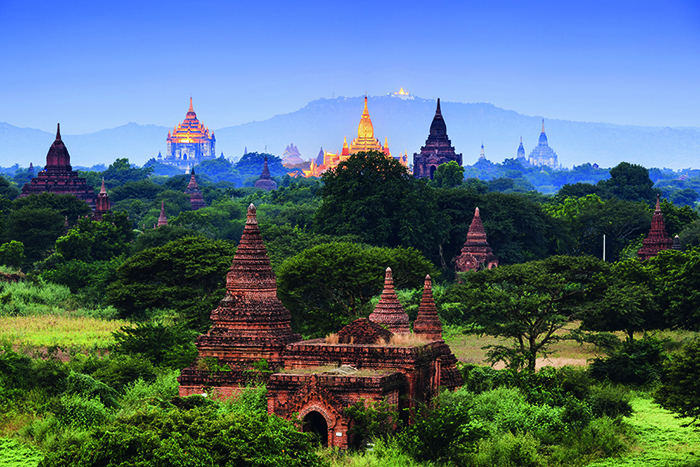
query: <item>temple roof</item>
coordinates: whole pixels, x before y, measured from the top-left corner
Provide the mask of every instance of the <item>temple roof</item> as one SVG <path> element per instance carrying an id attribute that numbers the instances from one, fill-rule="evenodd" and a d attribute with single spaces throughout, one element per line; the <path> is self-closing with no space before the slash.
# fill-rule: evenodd
<path id="1" fill-rule="evenodd" d="M 277 189 L 277 185 L 275 181 L 271 177 L 268 165 L 268 160 L 266 155 L 264 158 L 264 164 L 262 172 L 260 178 L 255 182 L 254 186 L 257 188 L 261 188 L 269 191 Z"/>
<path id="2" fill-rule="evenodd" d="M 520 137 L 520 143 L 517 151 L 517 155 L 516 158 L 518 159 L 525 158 L 525 152 L 524 147 L 522 141 L 522 137 Z"/>
<path id="3" fill-rule="evenodd" d="M 544 119 L 542 119 L 542 129 L 541 133 L 539 137 L 539 145 L 548 145 L 548 142 L 547 137 L 545 132 L 544 123 Z"/>
<path id="4" fill-rule="evenodd" d="M 464 244 L 459 255 L 455 258 L 456 268 L 457 272 L 464 272 L 468 270 L 476 270 L 483 266 L 488 267 L 489 263 L 498 265 L 498 258 L 493 252 L 487 241 L 486 233 L 481 220 L 479 208 L 477 207 Z"/>
<path id="5" fill-rule="evenodd" d="M 438 340 L 442 338 L 442 327 L 432 293 L 432 280 L 428 274 L 425 279 L 423 295 L 419 307 L 418 314 L 413 326 L 414 334 L 423 335 L 431 339 Z"/>
<path id="6" fill-rule="evenodd" d="M 673 242 L 668 235 L 665 228 L 665 224 L 660 206 L 660 199 L 658 194 L 654 214 L 652 218 L 651 227 L 649 233 L 642 243 L 642 247 L 638 251 L 638 255 L 640 259 L 644 260 L 657 255 L 660 251 L 673 248 Z"/>
<path id="7" fill-rule="evenodd" d="M 408 316 L 399 302 L 394 290 L 392 271 L 388 266 L 385 275 L 385 283 L 383 292 L 379 301 L 373 312 L 369 315 L 369 320 L 381 325 L 387 326 L 392 333 L 410 333 Z"/>
<path id="8" fill-rule="evenodd" d="M 209 340 L 208 336 L 219 336 L 242 345 L 246 343 L 257 346 L 281 345 L 300 340 L 300 336 L 293 333 L 290 325 L 291 314 L 282 304 L 277 297 L 277 285 L 258 225 L 255 206 L 251 203 L 248 208 L 246 224 L 232 264 L 227 275 L 226 294 L 211 315 L 214 324 L 208 335 L 200 336 L 198 343 L 204 344 Z"/>
<path id="9" fill-rule="evenodd" d="M 158 219 L 157 224 L 158 227 L 163 226 L 167 226 L 167 218 L 164 211 L 164 201 L 162 201 L 161 206 L 160 214 Z"/>
<path id="10" fill-rule="evenodd" d="M 191 171 L 191 176 L 190 181 L 184 193 L 185 194 L 190 196 L 190 203 L 192 210 L 197 210 L 206 207 L 206 203 L 203 199 L 203 196 L 195 177 L 195 171 L 194 166 Z"/>
<path id="11" fill-rule="evenodd" d="M 172 132 L 168 137 L 168 141 L 172 143 L 201 143 L 205 141 L 214 139 L 213 132 L 210 136 L 208 129 L 203 126 L 197 118 L 195 111 L 193 109 L 192 98 L 190 98 L 190 105 L 184 121 L 174 128 Z"/>
<path id="12" fill-rule="evenodd" d="M 57 127 L 56 137 L 47 154 L 45 170 L 50 172 L 54 172 L 58 171 L 63 172 L 69 172 L 73 170 L 70 164 L 70 156 L 66 147 L 61 138 L 60 129 L 60 122 Z"/>
<path id="13" fill-rule="evenodd" d="M 384 151 L 384 149 L 379 141 L 374 136 L 373 126 L 371 120 L 368 110 L 367 102 L 367 98 L 365 95 L 364 104 L 364 108 L 358 128 L 358 135 L 351 143 L 349 147 L 349 154 L 358 153 L 356 152 L 375 150 L 380 151 Z"/>
<path id="14" fill-rule="evenodd" d="M 373 127 L 370 116 L 368 110 L 367 100 L 367 96 L 365 96 L 364 101 L 364 108 L 358 128 L 358 138 L 374 138 L 374 134 Z"/>
<path id="15" fill-rule="evenodd" d="M 446 139 L 447 137 L 447 133 L 446 124 L 441 113 L 440 98 L 438 98 L 436 112 L 430 127 L 430 136 L 435 138 Z"/>
<path id="16" fill-rule="evenodd" d="M 388 342 L 391 338 L 392 333 L 379 324 L 371 321 L 365 318 L 360 318 L 347 325 L 338 332 L 339 343 L 344 344 L 378 344 L 380 339 Z"/>

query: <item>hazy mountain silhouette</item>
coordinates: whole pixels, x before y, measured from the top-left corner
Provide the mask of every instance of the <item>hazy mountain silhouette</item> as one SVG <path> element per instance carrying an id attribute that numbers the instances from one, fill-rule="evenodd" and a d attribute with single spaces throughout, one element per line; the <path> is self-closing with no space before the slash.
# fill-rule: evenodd
<path id="1" fill-rule="evenodd" d="M 545 128 L 550 145 L 558 154 L 560 163 L 568 167 L 588 162 L 610 168 L 623 160 L 647 167 L 667 167 L 677 169 L 700 166 L 700 128 L 643 127 L 549 119 L 545 118 Z M 363 106 L 363 97 L 314 100 L 300 110 L 268 119 L 215 130 L 217 154 L 224 153 L 227 158 L 238 159 L 247 146 L 248 151 L 268 152 L 280 156 L 288 144 L 293 143 L 298 147 L 304 159 L 315 157 L 321 147 L 330 151 L 339 151 L 346 135 L 349 143 L 355 137 Z M 480 146 L 484 144 L 486 157 L 494 163 L 515 157 L 521 135 L 527 155 L 537 143 L 541 129 L 542 116 L 526 116 L 485 103 L 457 103 L 442 101 L 441 105 L 450 138 L 457 151 L 462 153 L 466 165 L 472 165 L 479 158 Z M 70 135 L 70 128 L 62 128 L 62 136 L 69 150 L 74 165 L 90 166 L 100 163 L 108 164 L 119 157 L 128 157 L 133 163 L 142 164 L 160 152 L 165 153 L 165 141 L 169 128 L 152 125 L 130 124 L 85 135 Z M 389 96 L 369 97 L 368 105 L 376 137 L 383 143 L 386 136 L 393 155 L 408 151 L 409 161 L 425 142 L 435 110 L 436 101 L 418 98 L 405 100 Z M 0 165 L 6 167 L 17 163 L 25 167 L 31 162 L 42 165 L 54 137 L 52 133 L 0 123 L 0 136 L 4 144 L 0 148 Z"/>

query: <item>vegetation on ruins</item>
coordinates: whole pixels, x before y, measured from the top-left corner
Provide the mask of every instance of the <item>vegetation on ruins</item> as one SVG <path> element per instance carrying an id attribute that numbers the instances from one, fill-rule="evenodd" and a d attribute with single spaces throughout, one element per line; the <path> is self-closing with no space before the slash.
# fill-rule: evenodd
<path id="1" fill-rule="evenodd" d="M 266 193 L 253 188 L 265 155 L 252 153 L 236 164 L 220 157 L 194 167 L 207 207 L 193 212 L 183 192 L 190 178 L 154 161 L 139 169 L 125 159 L 81 173 L 98 192 L 104 177 L 114 210 L 98 223 L 84 217 L 90 210 L 75 198 L 51 194 L 15 199 L 29 172 L 20 169 L 0 179 L 0 277 L 21 282 L 0 282 L 0 447 L 4 459 L 20 459 L 30 465 L 97 465 L 102 461 L 125 465 L 176 463 L 187 465 L 416 465 L 611 465 L 614 457 L 649 465 L 693 465 L 698 435 L 681 424 L 697 424 L 700 279 L 700 178 L 695 170 L 680 174 L 623 163 L 608 171 L 585 164 L 568 171 L 523 167 L 514 159 L 496 165 L 485 160 L 465 169 L 450 163 L 437 169 L 434 181 L 416 180 L 399 164 L 377 153 L 356 155 L 322 179 L 297 179 L 276 170 L 279 159 L 267 156 L 279 189 Z M 464 388 L 439 396 L 394 433 L 386 420 L 406 420 L 409 414 L 395 416 L 388 407 L 357 404 L 353 416 L 368 423 L 363 435 L 373 449 L 346 454 L 322 450 L 293 424 L 266 414 L 264 389 L 252 387 L 238 403 L 223 403 L 198 396 L 178 398 L 176 375 L 195 357 L 194 337 L 209 327 L 209 316 L 220 298 L 250 202 L 256 204 L 259 224 L 285 306 L 292 312 L 293 329 L 307 337 L 338 331 L 343 324 L 370 312 L 381 290 L 384 268 L 392 266 L 398 298 L 414 319 L 426 274 L 433 276 L 435 299 L 447 340 L 454 347 L 490 345 L 488 358 L 506 362 L 506 370 L 482 366 L 483 353 L 461 366 Z M 454 277 L 454 259 L 462 248 L 476 206 L 500 267 Z M 642 263 L 635 258 L 643 236 L 647 234 L 657 192 L 669 235 L 679 235 L 681 251 L 667 250 Z M 542 368 L 544 355 L 566 346 L 593 360 L 585 367 Z M 169 225 L 154 230 L 163 200 Z M 679 421 L 652 401 L 681 416 Z M 604 234 L 606 238 L 606 262 L 602 263 Z M 673 445 L 660 444 L 661 432 Z"/>

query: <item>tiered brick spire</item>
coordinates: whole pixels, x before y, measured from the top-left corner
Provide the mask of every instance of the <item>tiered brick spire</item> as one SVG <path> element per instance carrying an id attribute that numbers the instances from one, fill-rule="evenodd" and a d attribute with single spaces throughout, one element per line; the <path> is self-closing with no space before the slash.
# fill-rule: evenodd
<path id="1" fill-rule="evenodd" d="M 421 149 L 420 153 L 414 153 L 413 157 L 414 173 L 414 177 L 425 177 L 433 180 L 435 171 L 439 165 L 452 161 L 456 162 L 462 167 L 462 154 L 457 154 L 448 137 L 447 132 L 446 124 L 441 112 L 440 100 L 438 97 L 436 112 L 430 127 L 429 134 L 425 144 Z"/>
<path id="2" fill-rule="evenodd" d="M 190 202 L 192 210 L 197 210 L 206 207 L 206 203 L 203 199 L 202 193 L 196 181 L 195 176 L 195 171 L 194 166 L 191 171 L 191 178 L 189 183 L 184 193 L 185 194 L 190 196 Z"/>
<path id="3" fill-rule="evenodd" d="M 102 220 L 103 215 L 111 210 L 111 204 L 105 188 L 104 178 L 103 177 L 102 182 L 101 190 L 97 197 L 95 210 L 93 214 L 93 220 L 98 221 Z"/>
<path id="4" fill-rule="evenodd" d="M 234 260 L 227 275 L 226 292 L 225 296 L 211 315 L 213 326 L 208 334 L 200 336 L 197 341 L 197 346 L 230 345 L 258 347 L 268 350 L 276 347 L 279 351 L 288 343 L 300 340 L 300 336 L 291 330 L 291 314 L 282 304 L 277 297 L 277 283 L 261 235 L 256 216 L 256 207 L 252 204 L 248 208 L 247 221 Z"/>
<path id="5" fill-rule="evenodd" d="M 487 241 L 486 234 L 480 216 L 479 208 L 476 207 L 474 217 L 470 226 L 466 241 L 461 251 L 460 255 L 455 258 L 456 268 L 456 272 L 465 272 L 471 270 L 477 270 L 483 267 L 490 269 L 498 265 L 498 258 L 493 252 Z"/>
<path id="6" fill-rule="evenodd" d="M 164 207 L 164 201 L 162 201 L 161 205 L 161 209 L 157 224 L 157 227 L 166 226 L 167 226 L 167 218 L 165 214 Z"/>
<path id="7" fill-rule="evenodd" d="M 656 256 L 660 251 L 672 248 L 673 242 L 668 235 L 665 229 L 665 225 L 662 212 L 661 212 L 659 196 L 657 194 L 657 200 L 654 214 L 652 218 L 651 228 L 648 235 L 643 241 L 642 247 L 638 251 L 638 255 L 641 260 L 645 260 L 652 257 Z"/>
<path id="8" fill-rule="evenodd" d="M 380 299 L 373 312 L 370 314 L 369 319 L 375 323 L 388 326 L 389 330 L 394 333 L 410 333 L 408 316 L 399 302 L 394 290 L 392 271 L 389 267 L 386 270 L 384 290 Z"/>
<path id="9" fill-rule="evenodd" d="M 264 161 L 264 165 L 262 173 L 259 179 L 254 184 L 256 188 L 261 188 L 267 191 L 275 190 L 277 187 L 276 181 L 272 180 L 269 169 L 268 164 L 267 156 L 265 156 Z"/>
<path id="10" fill-rule="evenodd" d="M 432 289 L 432 280 L 428 274 L 425 279 L 423 296 L 419 307 L 418 314 L 413 326 L 413 330 L 415 334 L 423 336 L 429 340 L 442 340 L 442 327 L 433 298 Z"/>

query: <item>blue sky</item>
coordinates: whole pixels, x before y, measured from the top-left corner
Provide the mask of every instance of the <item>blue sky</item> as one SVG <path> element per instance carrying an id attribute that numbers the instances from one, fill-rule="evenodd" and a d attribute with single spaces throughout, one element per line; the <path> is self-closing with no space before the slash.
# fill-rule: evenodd
<path id="1" fill-rule="evenodd" d="M 202 1 L 32 1 L 0 0 L 0 25 L 3 57 L 0 68 L 0 122 L 52 131 L 59 121 L 65 134 L 82 134 L 133 122 L 172 126 L 182 120 L 191 94 L 200 119 L 213 130 L 296 110 L 313 99 L 336 96 L 382 95 L 403 88 L 418 96 L 460 102 L 486 102 L 525 114 L 563 119 L 639 125 L 700 127 L 700 1 L 528 1 L 342 2 L 264 1 L 246 2 Z"/>

